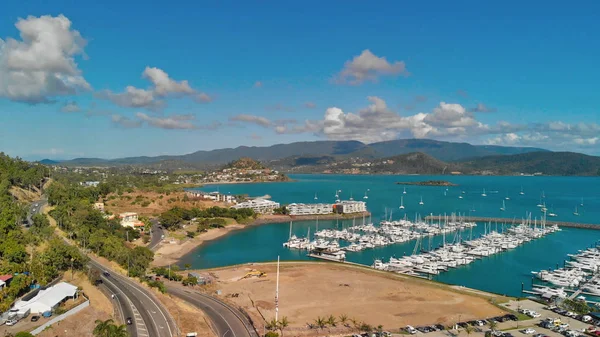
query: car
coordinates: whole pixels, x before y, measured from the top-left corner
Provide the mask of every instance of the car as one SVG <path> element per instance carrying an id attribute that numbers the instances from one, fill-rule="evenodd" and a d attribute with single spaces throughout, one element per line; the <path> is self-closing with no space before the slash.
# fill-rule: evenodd
<path id="1" fill-rule="evenodd" d="M 409 334 L 416 334 L 417 332 L 417 330 L 413 327 L 409 325 L 407 325 L 405 329 Z"/>
<path id="2" fill-rule="evenodd" d="M 35 315 L 31 317 L 31 322 L 37 322 L 40 318 L 40 316 L 36 315 Z"/>
<path id="3" fill-rule="evenodd" d="M 503 332 L 502 337 L 515 337 L 510 333 L 504 333 Z"/>
<path id="4" fill-rule="evenodd" d="M 482 320 L 477 320 L 476 322 L 475 320 L 475 325 L 478 326 L 484 326 L 485 324 L 486 323 Z"/>
<path id="5" fill-rule="evenodd" d="M 132 325 L 133 322 L 131 317 L 127 317 L 126 321 L 127 325 Z"/>
<path id="6" fill-rule="evenodd" d="M 109 277 L 110 275 L 110 273 L 109 272 L 105 270 L 103 273 L 103 274 L 105 277 Z"/>
<path id="7" fill-rule="evenodd" d="M 552 311 L 556 309 L 557 307 L 553 305 L 549 305 L 551 306 L 548 306 L 544 309 L 549 310 L 551 310 Z"/>
<path id="8" fill-rule="evenodd" d="M 463 328 L 467 328 L 468 326 L 469 325 L 465 322 L 461 322 L 457 323 L 458 326 Z"/>
<path id="9" fill-rule="evenodd" d="M 590 322 L 592 319 L 592 317 L 588 315 L 584 315 L 581 317 L 581 321 L 586 322 Z"/>
<path id="10" fill-rule="evenodd" d="M 445 329 L 444 325 L 440 324 L 436 324 L 435 327 L 439 330 L 443 330 Z"/>
<path id="11" fill-rule="evenodd" d="M 563 323 L 558 326 L 560 329 L 567 329 L 569 328 L 569 324 L 567 323 Z"/>
<path id="12" fill-rule="evenodd" d="M 525 334 L 534 334 L 536 331 L 534 329 L 530 328 L 527 328 L 521 331 Z"/>
<path id="13" fill-rule="evenodd" d="M 16 319 L 9 319 L 11 320 L 7 320 L 5 324 L 8 326 L 12 326 L 18 323 L 18 320 Z"/>
<path id="14" fill-rule="evenodd" d="M 538 313 L 534 311 L 529 311 L 531 312 L 527 315 L 533 318 L 537 318 L 541 317 L 541 314 Z"/>
<path id="15" fill-rule="evenodd" d="M 103 284 L 103 280 L 101 279 L 97 279 L 94 281 L 94 285 L 96 286 L 100 286 L 98 285 Z"/>

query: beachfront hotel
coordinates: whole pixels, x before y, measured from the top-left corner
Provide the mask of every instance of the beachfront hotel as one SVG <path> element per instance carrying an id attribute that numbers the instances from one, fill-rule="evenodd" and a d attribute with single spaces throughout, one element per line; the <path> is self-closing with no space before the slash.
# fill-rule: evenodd
<path id="1" fill-rule="evenodd" d="M 286 207 L 290 215 L 322 215 L 329 214 L 333 213 L 333 204 L 328 204 L 322 203 L 314 204 L 292 203 Z"/>
<path id="2" fill-rule="evenodd" d="M 363 201 L 343 200 L 343 201 L 336 203 L 333 207 L 336 213 L 341 213 L 345 214 L 352 213 L 356 213 L 367 212 L 366 203 Z"/>
<path id="3" fill-rule="evenodd" d="M 242 209 L 246 208 L 251 209 L 256 213 L 261 214 L 272 214 L 275 209 L 280 207 L 279 203 L 270 200 L 260 199 L 255 199 L 236 204 L 231 208 L 238 209 Z"/>

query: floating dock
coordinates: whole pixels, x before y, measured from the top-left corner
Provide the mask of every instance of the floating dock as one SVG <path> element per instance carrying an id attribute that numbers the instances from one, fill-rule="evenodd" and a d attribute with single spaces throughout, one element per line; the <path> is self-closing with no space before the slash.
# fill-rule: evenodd
<path id="1" fill-rule="evenodd" d="M 468 216 L 464 216 L 462 217 L 457 217 L 460 221 L 469 222 L 485 222 L 512 224 L 521 224 L 526 220 L 519 218 L 510 218 L 490 217 Z M 578 223 L 573 222 L 557 221 L 546 219 L 546 225 L 549 226 L 556 225 L 560 227 L 580 228 L 587 229 L 591 229 L 600 230 L 600 224 Z M 443 219 L 446 217 L 442 215 L 430 215 L 425 217 L 425 220 L 436 220 Z M 540 221 L 537 222 L 540 224 Z"/>

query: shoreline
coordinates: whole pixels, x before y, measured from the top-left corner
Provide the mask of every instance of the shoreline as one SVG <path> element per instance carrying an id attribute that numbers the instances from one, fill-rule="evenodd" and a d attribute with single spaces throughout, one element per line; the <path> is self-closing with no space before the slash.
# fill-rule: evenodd
<path id="1" fill-rule="evenodd" d="M 355 213 L 344 216 L 339 214 L 291 216 L 287 215 L 268 215 L 260 217 L 247 224 L 232 224 L 222 228 L 215 228 L 200 234 L 191 239 L 187 239 L 178 243 L 169 243 L 170 235 L 166 235 L 164 240 L 159 244 L 158 248 L 155 252 L 155 256 L 152 265 L 157 266 L 163 266 L 171 264 L 179 264 L 183 257 L 199 247 L 205 242 L 216 240 L 235 231 L 247 228 L 266 224 L 283 223 L 291 221 L 301 222 L 303 221 L 328 220 L 342 220 L 355 219 L 369 216 L 370 212 Z"/>

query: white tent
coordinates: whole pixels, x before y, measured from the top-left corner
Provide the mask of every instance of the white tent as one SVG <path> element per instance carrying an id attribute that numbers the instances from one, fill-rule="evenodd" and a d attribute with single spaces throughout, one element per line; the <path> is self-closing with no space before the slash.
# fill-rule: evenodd
<path id="1" fill-rule="evenodd" d="M 44 290 L 40 290 L 36 296 L 27 301 L 21 300 L 15 303 L 13 309 L 18 309 L 20 313 L 25 313 L 28 309 L 32 313 L 42 313 L 53 309 L 67 298 L 74 298 L 77 293 L 77 287 L 66 282 L 62 282 Z"/>

